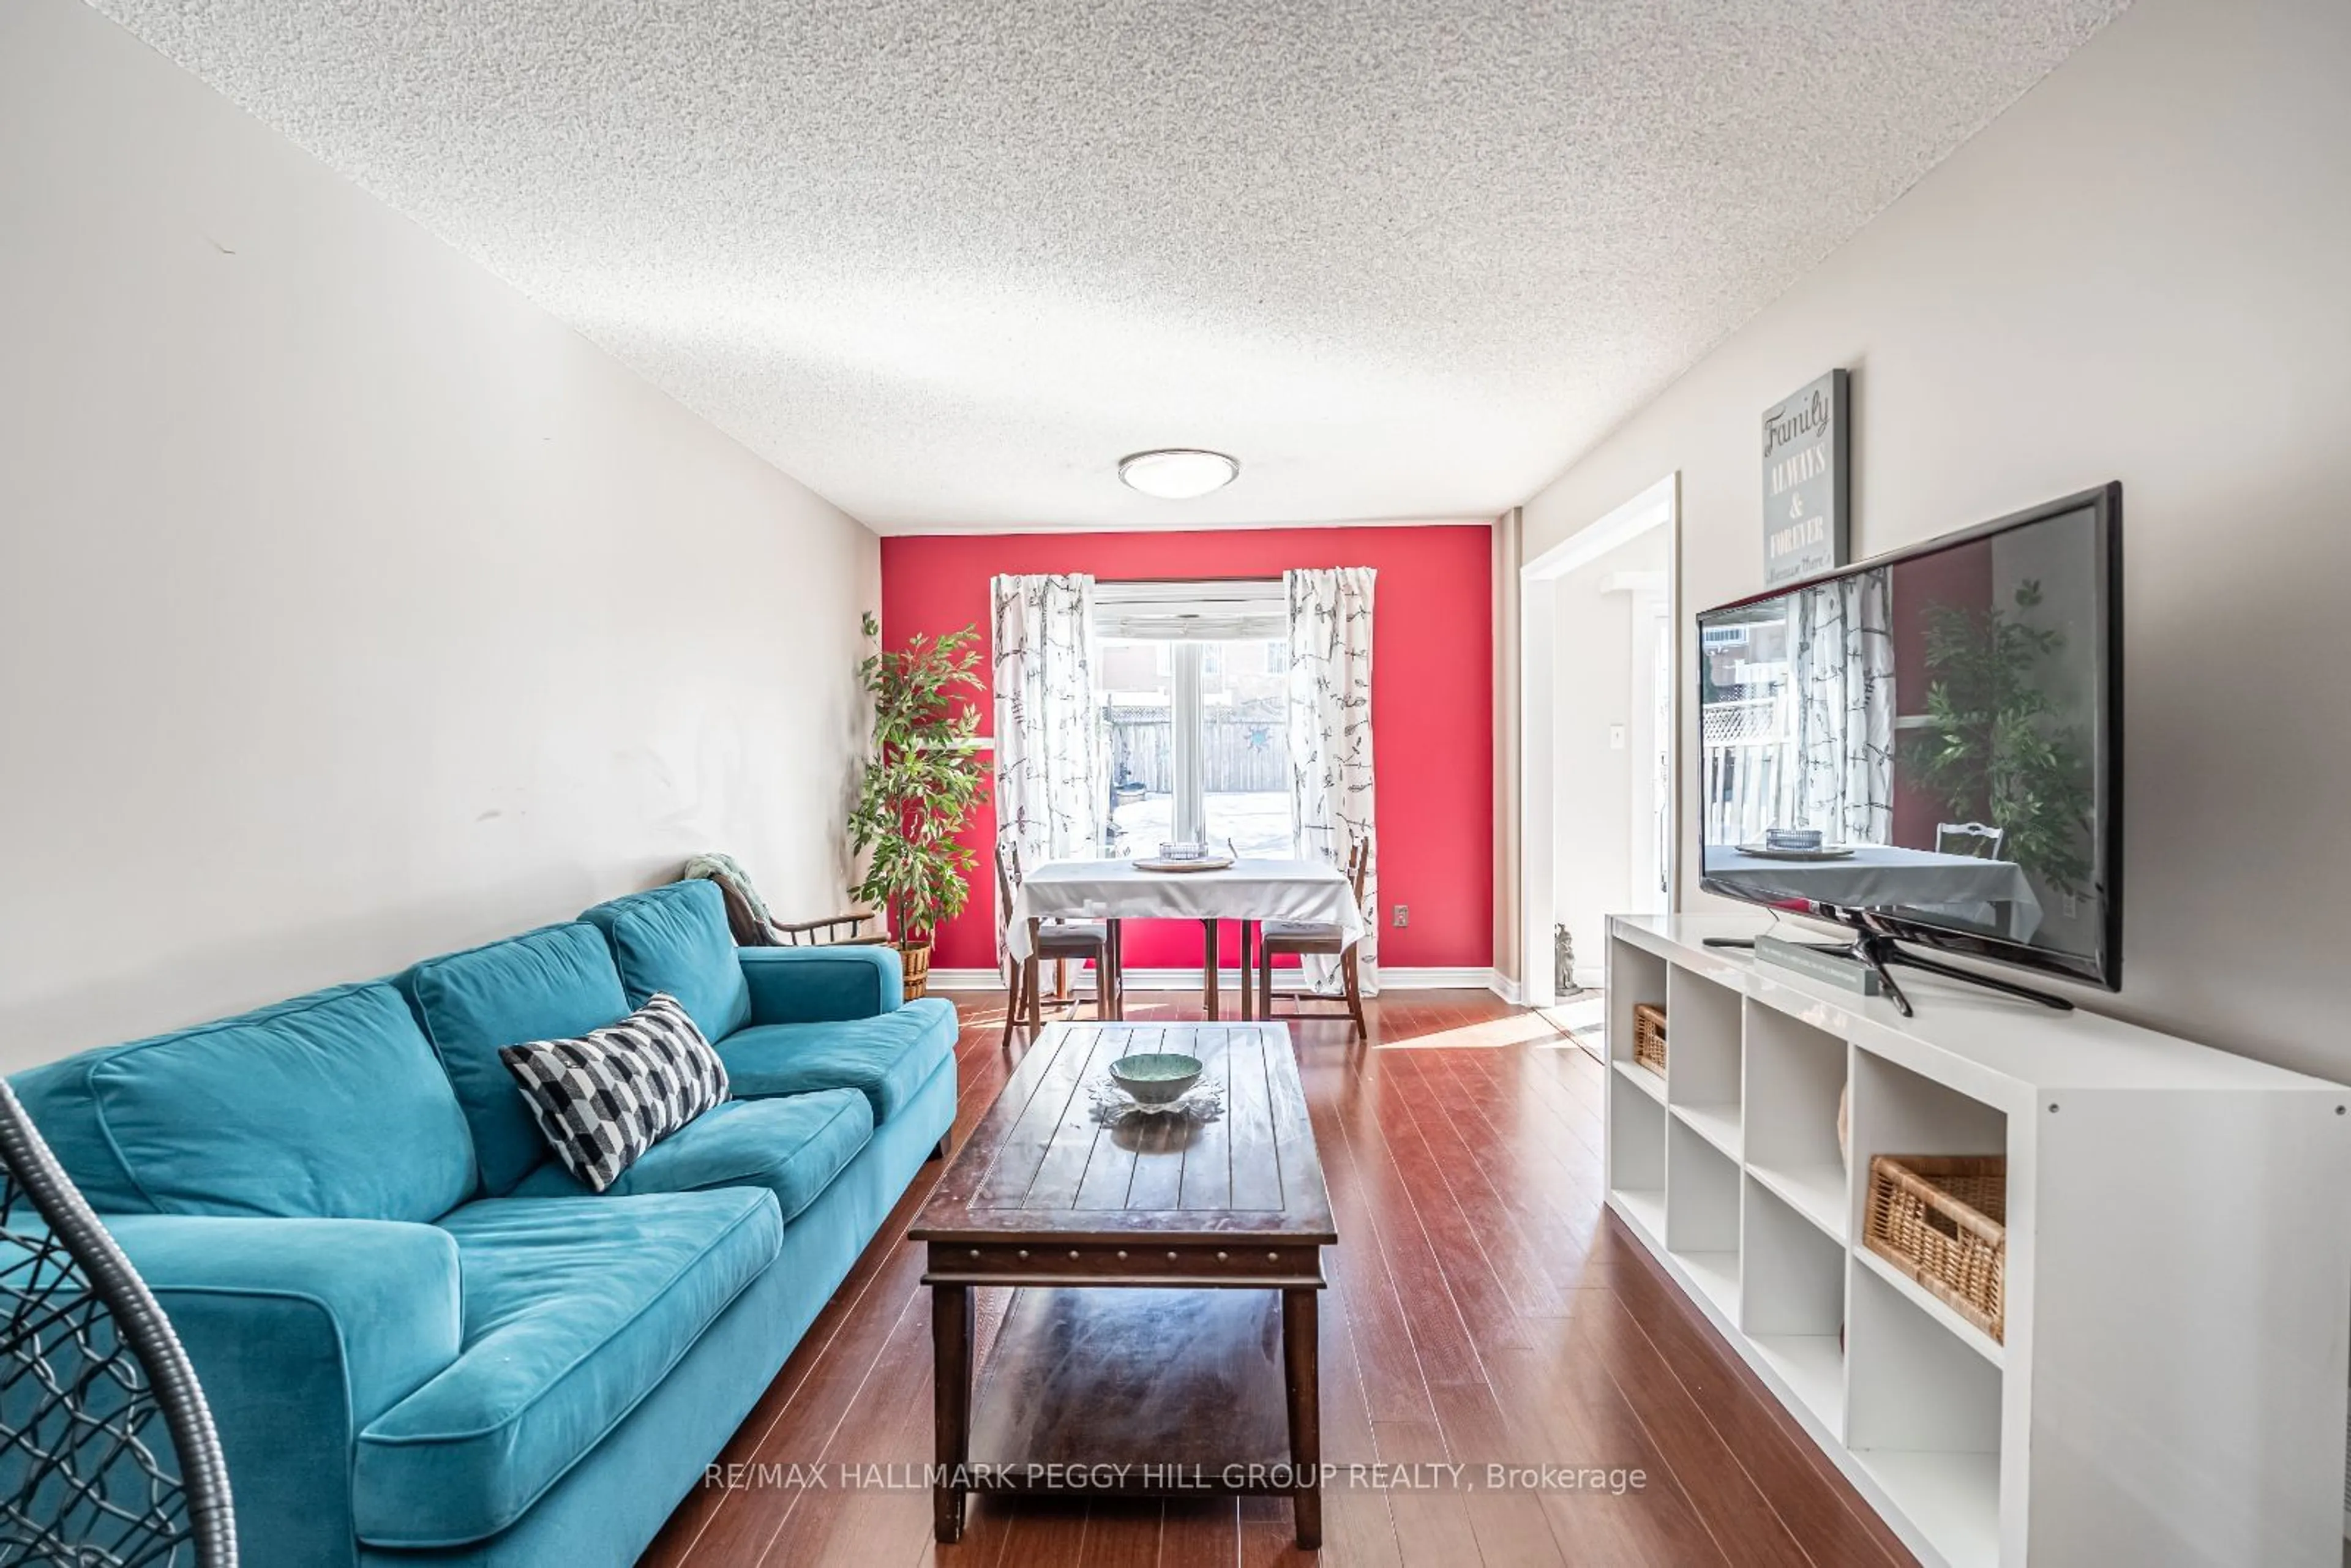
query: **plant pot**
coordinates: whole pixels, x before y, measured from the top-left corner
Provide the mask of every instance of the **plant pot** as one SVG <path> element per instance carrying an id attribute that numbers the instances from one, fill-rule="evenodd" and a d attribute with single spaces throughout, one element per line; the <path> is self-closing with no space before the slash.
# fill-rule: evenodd
<path id="1" fill-rule="evenodd" d="M 926 939 L 916 943 L 897 943 L 893 945 L 901 955 L 904 976 L 903 998 L 909 1001 L 925 997 L 933 943 Z"/>

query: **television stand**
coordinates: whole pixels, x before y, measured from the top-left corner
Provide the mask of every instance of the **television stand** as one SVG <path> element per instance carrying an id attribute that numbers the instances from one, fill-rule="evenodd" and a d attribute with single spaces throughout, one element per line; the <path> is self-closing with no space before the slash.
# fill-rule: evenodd
<path id="1" fill-rule="evenodd" d="M 1612 1229 L 1709 1323 L 1704 1341 L 1679 1335 L 1662 1355 L 1686 1381 L 1719 1380 L 1728 1353 L 1920 1563 L 1964 1568 L 2052 1568 L 2081 1563 L 2260 1563 L 2266 1568 L 2341 1568 L 2345 1359 L 2351 1351 L 2351 1228 L 2310 1198 L 2351 1188 L 2351 1092 L 2110 1018 L 2008 1004 L 1959 1006 L 1940 981 L 1902 976 L 1947 1001 L 1905 1019 L 1877 999 L 1771 972 L 1704 939 L 1750 935 L 1763 920 L 1740 911 L 1612 918 L 1607 924 L 1605 1066 L 1593 1086 L 1605 1119 L 1600 1155 Z M 1965 1316 L 1869 1243 L 1870 1166 L 1875 1157 L 2006 1156 L 2003 1310 L 1996 1330 Z M 1635 1059 L 1635 1007 L 1664 1008 L 1668 1035 L 1662 1071 Z"/>
<path id="2" fill-rule="evenodd" d="M 2058 1011 L 2074 1010 L 2074 1002 L 2055 994 L 1906 952 L 1890 936 L 1858 930 L 1851 944 L 1813 943 L 1798 944 L 1823 954 L 1850 958 L 1873 969 L 1886 997 L 1903 1018 L 1915 1017 L 1915 1010 L 1889 969 L 1897 965 L 1980 987 Z M 1753 938 L 1707 936 L 1702 945 L 1714 948 L 1753 950 Z"/>
<path id="3" fill-rule="evenodd" d="M 1914 1009 L 1889 971 L 1891 966 L 1903 966 L 1986 988 L 2058 1011 L 2074 1011 L 2074 1003 L 2055 994 L 1906 952 L 1888 936 L 1861 932 L 1849 948 L 1849 956 L 1875 970 L 1885 991 L 1903 1018 L 1915 1017 Z"/>

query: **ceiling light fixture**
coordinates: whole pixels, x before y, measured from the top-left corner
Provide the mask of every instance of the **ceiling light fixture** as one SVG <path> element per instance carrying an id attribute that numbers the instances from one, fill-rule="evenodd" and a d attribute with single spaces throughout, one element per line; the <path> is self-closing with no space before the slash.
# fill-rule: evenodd
<path id="1" fill-rule="evenodd" d="M 1240 468 L 1237 460 L 1224 454 L 1198 449 L 1162 449 L 1132 454 L 1118 462 L 1118 476 L 1123 482 L 1138 492 L 1162 499 L 1186 499 L 1205 496 L 1235 480 Z"/>

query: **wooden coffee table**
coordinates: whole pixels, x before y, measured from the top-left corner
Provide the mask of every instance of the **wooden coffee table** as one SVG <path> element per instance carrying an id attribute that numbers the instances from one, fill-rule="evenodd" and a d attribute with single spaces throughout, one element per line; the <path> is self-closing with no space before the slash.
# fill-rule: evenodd
<path id="1" fill-rule="evenodd" d="M 1321 1535 L 1317 1316 L 1322 1248 L 1337 1239 L 1287 1027 L 1272 1023 L 1152 1025 L 1058 1022 L 1043 1030 L 946 1169 L 907 1234 L 926 1244 L 936 1366 L 935 1529 L 940 1542 L 958 1539 L 969 1490 L 1081 1490 L 1125 1494 L 1235 1493 L 1290 1496 L 1299 1545 L 1314 1549 Z M 1226 1092 L 1223 1117 L 1205 1124 L 1155 1116 L 1100 1127 L 1088 1090 L 1117 1056 L 1154 1050 L 1194 1054 Z M 1018 1286 L 974 1388 L 975 1286 Z"/>

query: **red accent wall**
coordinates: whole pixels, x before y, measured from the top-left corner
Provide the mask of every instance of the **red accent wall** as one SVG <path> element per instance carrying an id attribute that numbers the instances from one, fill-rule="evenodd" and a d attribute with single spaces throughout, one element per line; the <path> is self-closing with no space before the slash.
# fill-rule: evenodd
<path id="1" fill-rule="evenodd" d="M 990 578 L 1000 573 L 1090 573 L 1098 579 L 1274 577 L 1286 569 L 1362 566 L 1376 569 L 1373 694 L 1383 966 L 1486 967 L 1492 960 L 1491 630 L 1489 530 L 1470 526 L 1138 533 L 891 537 L 881 541 L 883 639 L 897 647 L 915 632 L 944 632 L 974 623 L 988 635 Z M 978 852 L 982 878 L 964 915 L 940 932 L 934 964 L 953 969 L 993 967 L 993 894 L 985 883 L 995 831 L 993 812 L 984 810 L 965 841 Z M 1197 925 L 1130 925 L 1125 956 L 1133 967 L 1196 967 L 1201 957 Z M 1399 930 L 1389 924 L 1397 903 L 1410 905 L 1410 925 Z M 992 730 L 992 703 L 982 712 L 982 733 Z M 1228 935 L 1226 962 L 1233 962 L 1235 936 Z"/>
<path id="2" fill-rule="evenodd" d="M 1990 604 L 1991 590 L 1991 551 L 1988 543 L 1980 548 L 1941 552 L 1893 566 L 1889 582 L 1895 650 L 1896 706 L 1898 717 L 1925 714 L 1931 677 L 1926 664 L 1926 631 L 1931 606 L 1948 603 L 1978 610 Z M 1891 842 L 1905 847 L 1933 849 L 1938 824 L 1951 818 L 1942 797 L 1914 783 L 1911 769 L 1896 766 L 1890 819 Z M 1897 744 L 1907 744 L 1911 737 L 1897 731 Z"/>

